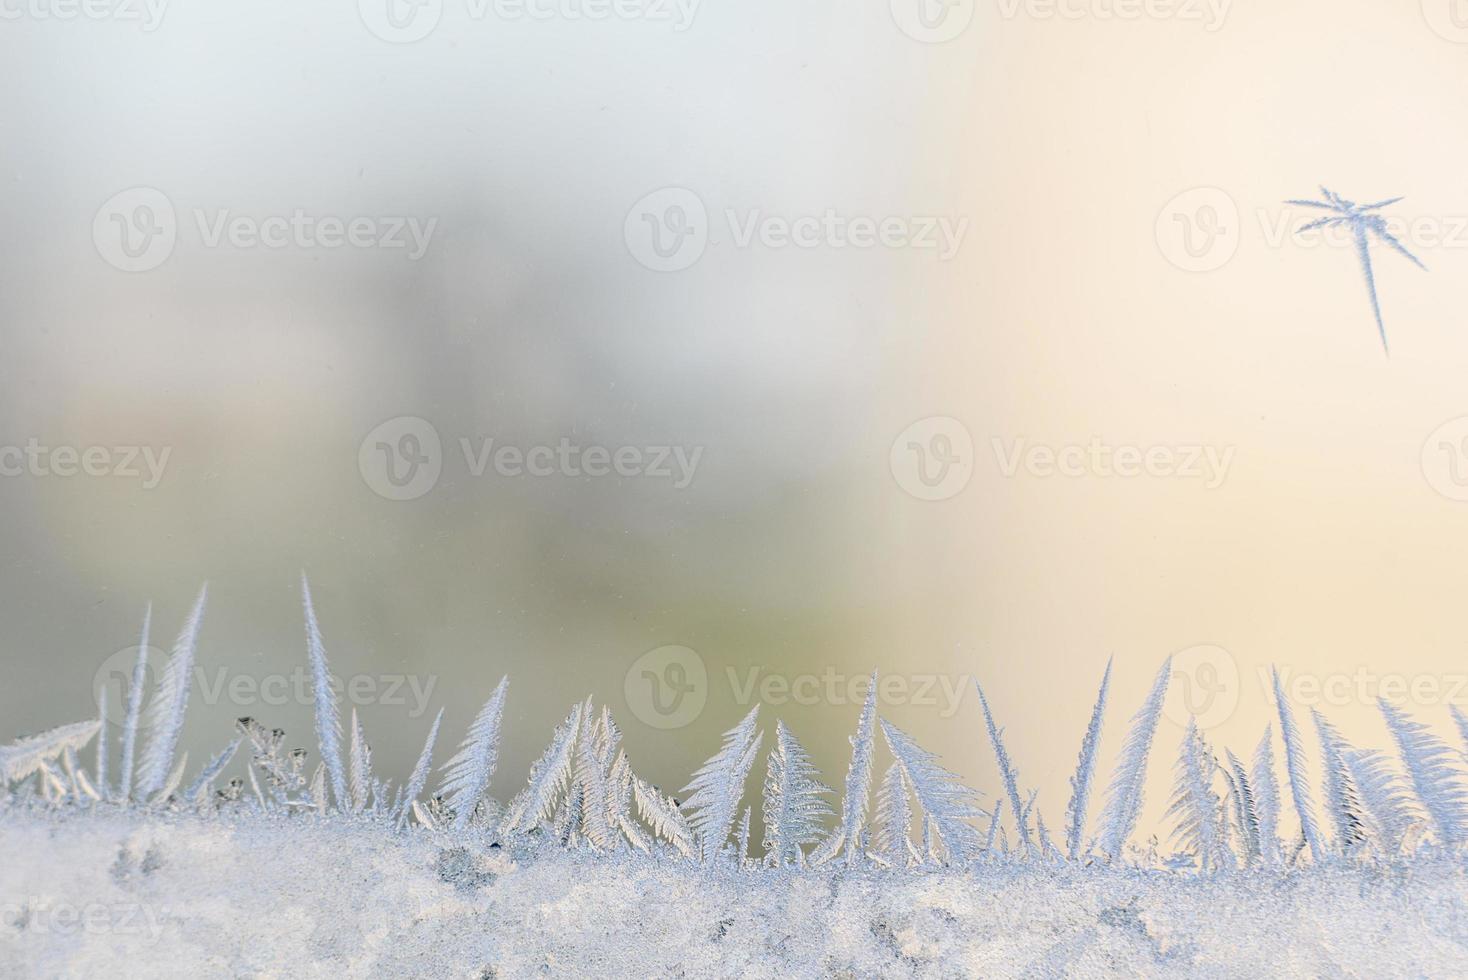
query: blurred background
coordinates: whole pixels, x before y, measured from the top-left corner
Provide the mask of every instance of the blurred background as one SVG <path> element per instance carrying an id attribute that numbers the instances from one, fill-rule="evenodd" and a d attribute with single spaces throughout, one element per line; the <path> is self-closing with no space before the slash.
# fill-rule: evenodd
<path id="1" fill-rule="evenodd" d="M 442 762 L 502 674 L 512 677 L 497 795 L 509 797 L 570 703 L 590 693 L 611 706 L 639 774 L 675 790 L 751 706 L 785 720 L 839 787 L 867 672 L 896 678 L 879 707 L 973 785 L 999 791 L 972 680 L 982 681 L 1022 777 L 1057 832 L 1079 743 L 1107 657 L 1116 657 L 1103 767 L 1164 658 L 1179 655 L 1149 783 L 1148 827 L 1164 810 L 1178 735 L 1191 709 L 1218 744 L 1249 752 L 1272 715 L 1260 672 L 1280 664 L 1300 709 L 1319 707 L 1361 742 L 1383 742 L 1374 701 L 1387 677 L 1418 685 L 1392 697 L 1446 734 L 1448 703 L 1467 705 L 1462 544 L 1468 525 L 1468 335 L 1460 321 L 1468 253 L 1465 44 L 1451 3 L 1165 4 L 1133 18 L 1097 2 L 728 3 L 409 3 L 100 5 L 97 16 L 36 0 L 4 6 L 0 33 L 0 447 L 0 740 L 92 715 L 105 697 L 113 717 L 150 600 L 158 664 L 205 580 L 210 584 L 185 744 L 198 758 L 229 740 L 234 717 L 252 714 L 313 750 L 298 576 L 309 574 L 328 652 L 386 775 L 405 776 L 436 710 L 445 709 Z M 1372 251 L 1392 356 L 1384 354 L 1350 240 L 1294 236 L 1320 183 L 1360 202 L 1407 195 L 1384 212 L 1414 225 L 1400 236 L 1431 272 L 1378 244 Z"/>

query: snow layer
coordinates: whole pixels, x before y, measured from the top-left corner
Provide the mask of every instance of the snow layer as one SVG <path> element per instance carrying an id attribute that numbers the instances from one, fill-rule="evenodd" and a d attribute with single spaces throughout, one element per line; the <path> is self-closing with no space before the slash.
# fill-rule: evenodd
<path id="1" fill-rule="evenodd" d="M 49 814 L 22 807 L 0 812 L 0 977 L 616 977 L 1321 976 L 1468 976 L 1468 880 L 1462 860 L 1422 858 L 1396 870 L 1320 867 L 1273 875 L 1255 872 L 1201 878 L 1169 872 L 994 862 L 967 872 L 787 871 L 712 869 L 673 859 L 523 846 L 513 853 L 476 839 L 415 830 L 399 834 L 377 823 L 345 817 L 244 815 L 211 819 L 107 810 L 89 814 Z"/>

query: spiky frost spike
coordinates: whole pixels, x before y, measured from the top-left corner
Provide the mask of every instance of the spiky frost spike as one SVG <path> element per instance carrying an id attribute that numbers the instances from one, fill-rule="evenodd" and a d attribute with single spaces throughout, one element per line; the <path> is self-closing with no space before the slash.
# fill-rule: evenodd
<path id="1" fill-rule="evenodd" d="M 168 780 L 183 727 L 192 681 L 198 634 L 207 597 L 207 583 L 202 589 L 175 643 L 168 662 L 160 678 L 158 690 L 150 704 L 148 721 L 150 738 L 142 758 L 138 773 L 138 793 L 143 799 L 155 796 Z"/>
<path id="2" fill-rule="evenodd" d="M 348 789 L 352 813 L 359 813 L 366 809 L 372 788 L 371 752 L 354 706 L 351 717 L 351 739 L 349 753 Z"/>
<path id="3" fill-rule="evenodd" d="M 1456 705 L 1450 705 L 1450 711 L 1462 745 L 1461 750 L 1468 760 L 1468 716 Z"/>
<path id="4" fill-rule="evenodd" d="M 767 865 L 782 866 L 791 860 L 802 863 L 803 847 L 819 840 L 822 820 L 833 812 L 823 796 L 832 791 L 819 781 L 817 771 L 804 748 L 781 721 L 777 721 L 775 744 L 767 759 L 767 771 L 763 795 L 764 841 Z"/>
<path id="5" fill-rule="evenodd" d="M 59 757 L 68 751 L 75 751 L 85 746 L 99 732 L 100 720 L 92 720 L 61 726 L 39 734 L 22 738 L 6 746 L 0 746 L 0 786 L 5 782 L 17 782 L 37 772 L 50 761 Z"/>
<path id="6" fill-rule="evenodd" d="M 861 837 L 867 811 L 872 769 L 872 755 L 875 742 L 876 698 L 878 675 L 874 669 L 855 733 L 849 740 L 853 749 L 844 788 L 840 833 L 830 857 L 845 846 L 848 865 L 859 862 L 862 856 Z"/>
<path id="7" fill-rule="evenodd" d="M 625 753 L 618 750 L 609 771 L 607 782 L 608 787 L 607 818 L 615 833 L 619 831 L 631 845 L 644 852 L 651 852 L 652 841 L 638 825 L 632 815 L 632 800 L 635 778 Z"/>
<path id="8" fill-rule="evenodd" d="M 1324 860 L 1325 853 L 1317 823 L 1312 799 L 1306 774 L 1306 765 L 1301 738 L 1288 701 L 1285 697 L 1277 668 L 1272 673 L 1274 693 L 1285 747 L 1286 768 L 1291 791 L 1303 836 L 1315 861 Z"/>
<path id="9" fill-rule="evenodd" d="M 1390 859 L 1400 853 L 1403 840 L 1417 819 L 1414 803 L 1402 777 L 1391 767 L 1385 753 L 1358 750 L 1347 753 L 1346 762 L 1359 793 L 1370 837 L 1381 856 Z"/>
<path id="10" fill-rule="evenodd" d="M 184 799 L 196 806 L 201 806 L 208 801 L 213 784 L 233 758 L 243 740 L 237 737 L 214 757 L 200 772 L 184 793 Z"/>
<path id="11" fill-rule="evenodd" d="M 132 796 L 136 741 L 144 696 L 151 616 L 151 602 L 145 610 L 138 656 L 133 672 L 130 686 L 123 733 L 119 799 L 126 802 Z"/>
<path id="12" fill-rule="evenodd" d="M 738 843 L 738 861 L 741 867 L 748 861 L 751 826 L 751 807 L 746 806 L 742 812 L 737 835 Z"/>
<path id="13" fill-rule="evenodd" d="M 96 755 L 96 765 L 95 769 L 96 783 L 96 788 L 102 798 L 106 799 L 111 797 L 108 768 L 109 756 L 106 700 L 104 696 L 99 702 L 99 727 L 95 749 Z"/>
<path id="14" fill-rule="evenodd" d="M 555 730 L 550 743 L 532 767 L 526 786 L 510 803 L 500 824 L 506 830 L 529 830 L 547 820 L 553 811 L 557 796 L 570 777 L 572 748 L 582 717 L 583 706 L 578 702 L 565 719 Z"/>
<path id="15" fill-rule="evenodd" d="M 1037 835 L 1042 855 L 1048 860 L 1055 860 L 1063 857 L 1051 838 L 1040 810 L 1036 809 L 1035 816 Z"/>
<path id="16" fill-rule="evenodd" d="M 983 811 L 972 805 L 976 792 L 959 783 L 956 776 L 939 765 L 935 756 L 919 746 L 913 738 L 884 719 L 880 722 L 885 741 L 910 784 L 915 798 L 934 827 L 953 864 L 964 864 L 977 857 L 981 849 L 977 830 L 966 821 L 983 815 Z"/>
<path id="17" fill-rule="evenodd" d="M 1076 770 L 1070 781 L 1072 792 L 1066 815 L 1066 854 L 1071 861 L 1079 861 L 1085 827 L 1087 811 L 1092 785 L 1096 758 L 1109 688 L 1112 660 L 1108 659 L 1090 721 L 1081 745 Z"/>
<path id="18" fill-rule="evenodd" d="M 1020 799 L 1018 784 L 1018 777 L 1003 742 L 1001 730 L 996 727 L 990 707 L 980 685 L 976 679 L 975 687 L 979 697 L 988 733 L 1007 795 L 1009 799 L 1021 842 L 1028 853 L 1032 848 L 1032 838 Z"/>
<path id="19" fill-rule="evenodd" d="M 1111 860 L 1120 858 L 1139 816 L 1142 806 L 1147 760 L 1161 713 L 1171 672 L 1171 656 L 1158 671 L 1149 695 L 1134 717 L 1107 793 L 1107 799 L 1100 818 L 1102 826 L 1097 848 Z"/>
<path id="20" fill-rule="evenodd" d="M 1280 799 L 1272 749 L 1272 729 L 1267 725 L 1254 753 L 1249 781 L 1252 790 L 1257 822 L 1258 843 L 1261 858 L 1268 865 L 1278 865 L 1283 859 L 1279 834 Z"/>
<path id="21" fill-rule="evenodd" d="M 695 843 L 693 831 L 688 825 L 676 802 L 665 796 L 645 781 L 634 775 L 632 783 L 634 799 L 640 816 L 658 836 L 670 843 L 685 857 L 693 857 L 695 853 Z"/>
<path id="22" fill-rule="evenodd" d="M 416 763 L 411 773 L 403 794 L 403 801 L 397 811 L 396 819 L 399 827 L 405 824 L 412 805 L 422 793 L 430 771 L 433 752 L 444 712 L 441 708 L 432 725 Z"/>
<path id="23" fill-rule="evenodd" d="M 760 705 L 756 705 L 740 723 L 725 733 L 722 748 L 696 772 L 684 792 L 690 794 L 683 807 L 690 813 L 690 823 L 698 835 L 701 857 L 706 863 L 720 852 L 733 827 L 746 777 L 762 737 L 755 728 Z"/>
<path id="24" fill-rule="evenodd" d="M 332 687 L 328 664 L 306 575 L 302 573 L 301 584 L 307 636 L 309 665 L 311 670 L 315 725 L 318 746 L 334 798 L 338 806 L 345 808 L 350 798 L 343 768 L 341 748 L 341 727 L 336 695 Z"/>
<path id="25" fill-rule="evenodd" d="M 180 756 L 176 764 L 152 798 L 151 803 L 155 805 L 166 804 L 177 792 L 187 767 L 188 753 L 184 752 Z"/>
<path id="26" fill-rule="evenodd" d="M 598 849 L 609 849 L 620 843 L 621 836 L 610 817 L 611 795 L 607 767 L 603 764 L 602 755 L 611 749 L 610 717 L 605 713 L 592 724 L 591 730 L 577 740 L 573 779 L 579 789 L 583 811 L 580 823 L 582 831 L 589 842 Z M 589 697 L 583 708 L 583 717 L 590 717 L 591 703 Z"/>
<path id="27" fill-rule="evenodd" d="M 1353 749 L 1334 726 L 1317 709 L 1311 709 L 1320 742 L 1325 806 L 1335 829 L 1337 849 L 1344 852 L 1366 840 L 1365 816 L 1349 767 L 1347 757 Z"/>
<path id="28" fill-rule="evenodd" d="M 508 683 L 506 675 L 501 680 L 472 723 L 458 751 L 441 769 L 447 774 L 438 792 L 455 811 L 454 826 L 460 829 L 467 827 L 480 801 L 487 792 L 497 765 L 501 724 Z"/>
<path id="29" fill-rule="evenodd" d="M 1258 809 L 1253 788 L 1244 766 L 1232 751 L 1228 750 L 1226 754 L 1229 768 L 1225 770 L 1234 803 L 1236 823 L 1241 841 L 1245 865 L 1253 865 L 1261 858 Z"/>
<path id="30" fill-rule="evenodd" d="M 1166 814 L 1168 818 L 1176 817 L 1178 822 L 1171 836 L 1198 858 L 1200 871 L 1218 870 L 1227 864 L 1223 853 L 1227 850 L 1221 819 L 1220 800 L 1211 787 L 1217 764 L 1194 719 L 1189 725 L 1180 748 L 1173 801 Z"/>
<path id="31" fill-rule="evenodd" d="M 894 762 L 887 770 L 879 786 L 877 801 L 878 825 L 874 844 L 877 854 L 892 867 L 900 868 L 913 864 L 914 850 L 910 837 L 912 812 L 909 800 L 910 788 L 902 764 Z M 925 834 L 931 822 L 924 820 Z"/>
<path id="32" fill-rule="evenodd" d="M 1404 712 L 1382 699 L 1377 700 L 1397 747 L 1399 754 L 1419 802 L 1430 818 L 1440 843 L 1452 848 L 1468 839 L 1468 792 L 1465 788 L 1452 751 L 1424 725 L 1414 721 Z"/>

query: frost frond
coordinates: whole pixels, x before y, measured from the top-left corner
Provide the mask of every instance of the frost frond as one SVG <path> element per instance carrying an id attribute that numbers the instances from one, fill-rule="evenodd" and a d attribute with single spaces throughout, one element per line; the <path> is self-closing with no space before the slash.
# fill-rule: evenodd
<path id="1" fill-rule="evenodd" d="M 1171 656 L 1158 671 L 1149 695 L 1134 717 L 1108 790 L 1107 799 L 1100 818 L 1102 826 L 1097 848 L 1111 860 L 1119 859 L 1141 812 L 1147 760 L 1162 709 L 1171 672 Z"/>
<path id="2" fill-rule="evenodd" d="M 1311 710 L 1321 746 L 1324 798 L 1326 810 L 1335 829 L 1337 850 L 1345 853 L 1367 839 L 1364 811 L 1346 758 L 1353 750 L 1336 728 L 1316 709 Z"/>
<path id="3" fill-rule="evenodd" d="M 690 814 L 690 823 L 698 836 L 702 860 L 708 861 L 721 850 L 733 827 L 745 780 L 762 736 L 755 730 L 760 705 L 756 705 L 738 725 L 726 732 L 720 751 L 697 770 L 684 792 L 689 794 L 684 806 Z"/>
<path id="4" fill-rule="evenodd" d="M 42 766 L 67 752 L 81 749 L 97 735 L 101 723 L 99 719 L 61 726 L 39 734 L 22 738 L 6 746 L 0 747 L 0 775 L 8 782 L 17 782 L 39 771 Z"/>
<path id="5" fill-rule="evenodd" d="M 158 689 L 148 709 L 150 737 L 138 770 L 138 796 L 145 798 L 156 795 L 168 780 L 178 742 L 182 732 L 193 675 L 198 634 L 207 597 L 207 583 L 202 589 L 175 643 L 168 662 L 160 678 Z"/>
<path id="6" fill-rule="evenodd" d="M 832 813 L 831 806 L 823 797 L 833 791 L 819 781 L 817 771 L 804 748 L 781 720 L 777 722 L 775 744 L 768 757 L 763 797 L 764 843 L 767 865 L 782 866 L 793 860 L 797 865 L 803 862 L 803 848 L 820 839 L 822 821 Z"/>
<path id="7" fill-rule="evenodd" d="M 242 742 L 242 738 L 236 738 L 217 754 L 199 773 L 184 792 L 184 799 L 194 806 L 203 806 L 212 794 L 213 784 L 232 760 Z"/>
<path id="8" fill-rule="evenodd" d="M 351 738 L 349 752 L 348 788 L 351 812 L 362 813 L 367 807 L 372 793 L 373 785 L 370 747 L 366 740 L 356 709 L 353 708 L 351 718 Z"/>
<path id="9" fill-rule="evenodd" d="M 1086 822 L 1087 809 L 1093 782 L 1095 764 L 1109 688 L 1112 660 L 1108 659 L 1094 707 L 1080 750 L 1075 772 L 1070 781 L 1072 792 L 1066 815 L 1066 854 L 1071 861 L 1079 861 Z"/>
<path id="10" fill-rule="evenodd" d="M 396 820 L 400 827 L 405 821 L 412 805 L 423 792 L 431 767 L 432 757 L 442 720 L 444 711 L 440 709 L 431 727 L 422 749 L 402 794 L 402 801 L 396 811 Z"/>
<path id="11" fill-rule="evenodd" d="M 1377 701 L 1397 746 L 1399 756 L 1419 802 L 1430 818 L 1440 844 L 1450 847 L 1463 843 L 1468 836 L 1468 793 L 1463 784 L 1461 772 L 1455 764 L 1455 755 L 1445 742 L 1432 734 L 1426 726 L 1414 721 L 1403 711 L 1383 699 Z"/>
<path id="12" fill-rule="evenodd" d="M 302 599 L 306 625 L 309 664 L 311 672 L 315 727 L 319 751 L 324 764 L 332 793 L 339 807 L 346 807 L 349 798 L 340 745 L 341 727 L 336 695 L 332 687 L 327 658 L 317 620 L 307 579 L 303 572 L 301 579 Z"/>
<path id="13" fill-rule="evenodd" d="M 132 797 L 136 743 L 144 696 L 151 616 L 151 602 L 145 609 L 138 657 L 135 664 L 129 689 L 122 742 L 121 771 L 118 797 L 125 802 Z"/>
<path id="14" fill-rule="evenodd" d="M 1172 837 L 1197 859 L 1201 871 L 1219 870 L 1232 864 L 1225 837 L 1221 802 L 1211 786 L 1218 763 L 1193 720 L 1185 733 L 1175 770 L 1176 776 L 1173 800 L 1166 814 L 1177 821 Z"/>
<path id="15" fill-rule="evenodd" d="M 1283 692 L 1277 667 L 1273 672 L 1273 687 L 1285 750 L 1286 768 L 1292 796 L 1300 822 L 1302 835 L 1311 852 L 1312 856 L 1317 862 L 1324 859 L 1325 854 L 1315 815 L 1314 807 L 1305 770 L 1306 764 L 1300 735 L 1289 703 Z"/>
<path id="16" fill-rule="evenodd" d="M 507 675 L 501 680 L 472 723 L 458 751 L 443 767 L 446 776 L 438 792 L 455 812 L 454 825 L 461 829 L 468 826 L 477 806 L 488 790 L 497 765 L 501 724 L 508 683 Z"/>
<path id="17" fill-rule="evenodd" d="M 1021 805 L 1018 784 L 1018 777 L 1004 744 L 1001 731 L 997 728 L 989 705 L 980 685 L 975 680 L 975 687 L 978 694 L 987 730 L 1002 780 L 1011 805 L 1020 840 L 1027 852 L 1032 848 L 1032 840 L 1026 816 Z"/>
<path id="18" fill-rule="evenodd" d="M 972 802 L 977 792 L 958 782 L 955 775 L 938 765 L 936 757 L 919 746 L 913 738 L 885 720 L 880 721 L 884 739 L 911 786 L 913 794 L 935 830 L 952 863 L 963 865 L 977 857 L 981 849 L 977 831 L 968 820 L 985 815 Z"/>
<path id="19" fill-rule="evenodd" d="M 1272 747 L 1272 729 L 1267 725 L 1254 753 L 1249 779 L 1257 822 L 1257 833 L 1260 858 L 1268 865 L 1277 865 L 1283 860 L 1279 835 L 1280 799 L 1278 782 L 1276 777 Z"/>
<path id="20" fill-rule="evenodd" d="M 582 716 L 583 706 L 578 702 L 565 719 L 555 730 L 550 743 L 532 767 L 526 786 L 510 803 L 500 825 L 506 831 L 527 830 L 539 825 L 551 816 L 559 791 L 565 786 L 570 776 L 573 745 Z"/>

